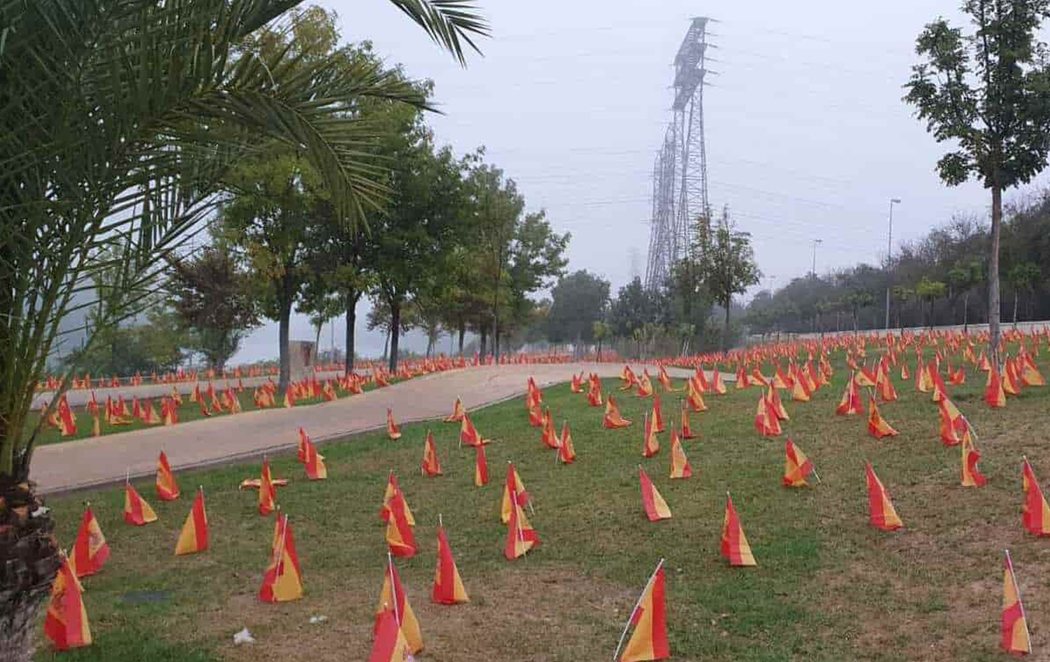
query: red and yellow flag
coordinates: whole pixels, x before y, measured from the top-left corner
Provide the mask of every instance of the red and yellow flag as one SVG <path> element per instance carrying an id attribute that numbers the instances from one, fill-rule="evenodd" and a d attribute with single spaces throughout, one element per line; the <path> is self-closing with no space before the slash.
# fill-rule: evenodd
<path id="1" fill-rule="evenodd" d="M 676 431 L 672 430 L 670 442 L 670 454 L 671 458 L 670 479 L 685 479 L 689 478 L 694 474 Z"/>
<path id="2" fill-rule="evenodd" d="M 659 395 L 653 395 L 653 404 L 651 418 L 654 430 L 658 433 L 661 433 L 665 431 L 665 427 L 662 414 L 662 409 Z"/>
<path id="3" fill-rule="evenodd" d="M 600 407 L 603 403 L 603 398 L 601 386 L 601 383 L 597 376 L 592 374 L 589 381 L 588 395 L 587 395 L 589 407 Z"/>
<path id="4" fill-rule="evenodd" d="M 623 418 L 620 413 L 619 408 L 611 394 L 607 399 L 605 412 L 603 420 L 603 427 L 610 429 L 614 429 L 626 427 L 630 425 L 631 421 Z"/>
<path id="5" fill-rule="evenodd" d="M 409 558 L 416 554 L 416 544 L 413 532 L 406 516 L 407 509 L 401 492 L 397 491 L 391 498 L 389 504 L 390 517 L 387 522 L 386 539 L 390 553 L 395 556 Z"/>
<path id="6" fill-rule="evenodd" d="M 644 419 L 643 431 L 644 429 L 643 448 L 643 457 L 653 457 L 658 453 L 660 446 L 652 420 L 647 413 Z"/>
<path id="7" fill-rule="evenodd" d="M 662 559 L 642 593 L 630 616 L 627 626 L 624 631 L 624 637 L 629 628 L 634 627 L 633 632 L 620 656 L 618 647 L 616 657 L 621 662 L 640 662 L 670 658 L 670 649 L 667 635 L 666 616 L 666 580 Z"/>
<path id="8" fill-rule="evenodd" d="M 945 397 L 938 403 L 939 411 L 939 432 L 942 442 L 946 446 L 955 446 L 961 442 L 961 436 L 969 429 L 965 418 L 950 398 Z"/>
<path id="9" fill-rule="evenodd" d="M 421 465 L 421 474 L 432 477 L 442 475 L 442 470 L 440 464 L 434 439 L 430 430 L 428 430 L 425 441 L 423 459 Z"/>
<path id="10" fill-rule="evenodd" d="M 166 454 L 161 450 L 158 459 L 156 481 L 156 490 L 159 499 L 163 501 L 172 501 L 178 499 L 180 492 L 175 478 L 170 467 Z"/>
<path id="11" fill-rule="evenodd" d="M 782 481 L 783 485 L 787 487 L 803 487 L 808 485 L 807 480 L 808 475 L 813 472 L 813 464 L 807 457 L 800 448 L 795 445 L 789 438 L 785 445 L 785 462 L 784 475 Z"/>
<path id="12" fill-rule="evenodd" d="M 653 389 L 650 377 L 646 369 L 643 369 L 643 373 L 642 377 L 638 379 L 636 393 L 637 397 L 649 397 L 653 395 Z"/>
<path id="13" fill-rule="evenodd" d="M 501 519 L 502 523 L 507 524 L 510 520 L 512 512 L 511 494 L 516 495 L 518 505 L 523 508 L 529 503 L 530 497 L 513 463 L 508 461 L 505 483 L 502 495 L 501 510 Z"/>
<path id="14" fill-rule="evenodd" d="M 276 488 L 273 482 L 270 466 L 267 458 L 264 457 L 261 471 L 260 484 L 258 490 L 258 511 L 260 515 L 266 516 L 273 512 L 276 506 Z"/>
<path id="15" fill-rule="evenodd" d="M 300 463 L 305 463 L 306 459 L 306 444 L 311 441 L 303 427 L 298 427 L 298 435 L 297 458 Z"/>
<path id="16" fill-rule="evenodd" d="M 997 368 L 989 369 L 984 396 L 984 401 L 992 408 L 1001 408 L 1006 406 L 1006 397 L 1001 378 Z"/>
<path id="17" fill-rule="evenodd" d="M 200 488 L 178 538 L 175 550 L 175 555 L 187 555 L 204 551 L 208 548 L 209 540 L 208 525 L 203 490 Z"/>
<path id="18" fill-rule="evenodd" d="M 764 436 L 776 436 L 781 434 L 782 430 L 778 416 L 772 404 L 765 393 L 759 396 L 754 422 L 754 426 L 757 432 Z"/>
<path id="19" fill-rule="evenodd" d="M 846 382 L 848 383 L 836 409 L 836 415 L 856 415 L 861 413 L 863 409 L 857 384 L 854 375 Z"/>
<path id="20" fill-rule="evenodd" d="M 287 515 L 280 515 L 278 519 L 275 534 L 276 540 L 272 549 L 270 561 L 264 573 L 263 581 L 258 596 L 261 601 L 271 603 L 290 601 L 300 599 L 303 593 L 301 571 L 290 524 Z"/>
<path id="21" fill-rule="evenodd" d="M 392 609 L 386 608 L 379 613 L 374 631 L 374 639 L 368 662 L 404 662 L 410 658 L 411 654 L 408 643 Z"/>
<path id="22" fill-rule="evenodd" d="M 461 444 L 472 446 L 480 446 L 490 443 L 490 440 L 484 439 L 475 427 L 469 416 L 465 413 L 461 422 L 460 439 Z"/>
<path id="23" fill-rule="evenodd" d="M 898 516 L 886 490 L 874 471 L 869 461 L 866 465 L 866 477 L 869 507 L 870 525 L 885 531 L 893 531 L 902 527 L 902 522 Z"/>
<path id="24" fill-rule="evenodd" d="M 325 480 L 327 477 L 327 470 L 323 455 L 318 452 L 315 444 L 307 439 L 305 447 L 305 471 L 309 480 Z"/>
<path id="25" fill-rule="evenodd" d="M 130 483 L 126 481 L 125 490 L 124 513 L 124 521 L 130 525 L 140 526 L 157 521 L 157 515 L 149 504 L 144 500 Z"/>
<path id="26" fill-rule="evenodd" d="M 93 575 L 101 569 L 109 557 L 110 551 L 108 545 L 99 525 L 89 505 L 85 510 L 79 530 L 74 544 L 71 561 L 77 578 Z"/>
<path id="27" fill-rule="evenodd" d="M 424 646 L 418 621 L 411 606 L 397 570 L 391 557 L 388 555 L 388 561 L 376 611 L 376 621 L 374 627 L 374 634 L 378 635 L 381 624 L 381 617 L 384 611 L 392 611 L 396 623 L 403 634 L 411 653 L 415 654 L 422 650 Z"/>
<path id="28" fill-rule="evenodd" d="M 444 419 L 444 422 L 458 422 L 462 421 L 465 411 L 461 400 L 458 396 L 454 402 L 452 413 Z"/>
<path id="29" fill-rule="evenodd" d="M 653 522 L 671 518 L 672 514 L 665 500 L 655 487 L 647 473 L 639 466 L 639 473 L 642 502 L 644 511 L 649 521 Z"/>
<path id="30" fill-rule="evenodd" d="M 395 421 L 391 409 L 387 408 L 387 418 L 386 425 L 388 437 L 392 440 L 397 440 L 401 438 L 402 434 L 399 427 Z"/>
<path id="31" fill-rule="evenodd" d="M 51 640 L 56 650 L 61 651 L 87 646 L 93 643 L 85 607 L 82 598 L 82 588 L 67 558 L 63 557 L 61 565 L 52 585 L 51 598 L 47 611 L 44 626 L 45 635 Z"/>
<path id="32" fill-rule="evenodd" d="M 694 432 L 691 427 L 688 408 L 683 404 L 681 411 L 681 426 L 680 435 L 682 439 L 696 439 L 699 435 Z"/>
<path id="33" fill-rule="evenodd" d="M 450 605 L 468 602 L 469 598 L 464 587 L 449 544 L 445 529 L 439 524 L 437 535 L 438 541 L 438 553 L 431 599 L 437 604 Z"/>
<path id="34" fill-rule="evenodd" d="M 1004 564 L 1003 595 L 1001 617 L 1001 647 L 1007 652 L 1017 655 L 1026 655 L 1031 653 L 1031 643 L 1025 614 L 1010 554 L 1006 550 Z"/>
<path id="35" fill-rule="evenodd" d="M 541 438 L 542 443 L 548 448 L 553 449 L 557 449 L 559 445 L 559 441 L 551 413 L 549 407 L 544 413 Z"/>
<path id="36" fill-rule="evenodd" d="M 489 482 L 487 460 L 484 445 L 476 445 L 475 451 L 474 483 L 476 487 L 483 487 Z"/>
<path id="37" fill-rule="evenodd" d="M 393 505 L 392 500 L 395 495 L 400 494 L 402 499 L 397 503 L 403 508 L 405 519 L 409 526 L 415 526 L 415 522 L 414 517 L 400 488 L 395 475 L 392 470 L 388 476 L 388 481 L 385 490 L 380 513 L 380 518 L 385 522 L 389 522 Z"/>
<path id="38" fill-rule="evenodd" d="M 532 549 L 541 545 L 538 535 L 532 526 L 521 507 L 516 503 L 516 498 L 512 498 L 513 507 L 505 541 L 504 554 L 508 560 L 513 560 L 524 555 Z"/>
<path id="39" fill-rule="evenodd" d="M 882 418 L 875 400 L 873 397 L 869 399 L 869 407 L 868 430 L 869 434 L 875 438 L 880 439 L 889 436 L 896 436 L 898 433 L 886 420 Z"/>
<path id="40" fill-rule="evenodd" d="M 1022 522 L 1024 527 L 1028 532 L 1038 536 L 1050 536 L 1050 508 L 1043 494 L 1030 463 L 1024 457 L 1022 468 L 1022 485 L 1025 498 L 1022 514 Z"/>
<path id="41" fill-rule="evenodd" d="M 722 556 L 728 561 L 731 566 L 757 566 L 756 562 L 729 493 L 727 491 L 727 499 L 722 530 L 720 549 Z"/>
<path id="42" fill-rule="evenodd" d="M 576 456 L 570 431 L 568 422 L 564 421 L 562 429 L 558 453 L 560 461 L 566 464 L 574 462 Z"/>
<path id="43" fill-rule="evenodd" d="M 981 456 L 976 448 L 968 428 L 963 434 L 961 446 L 961 462 L 962 466 L 961 481 L 962 486 L 967 487 L 982 487 L 987 483 L 987 479 L 981 472 L 978 465 Z"/>

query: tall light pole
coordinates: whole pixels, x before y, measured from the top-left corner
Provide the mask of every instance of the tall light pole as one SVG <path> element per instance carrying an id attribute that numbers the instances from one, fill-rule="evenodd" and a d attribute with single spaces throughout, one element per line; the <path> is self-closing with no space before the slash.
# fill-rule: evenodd
<path id="1" fill-rule="evenodd" d="M 890 309 L 892 278 L 891 273 L 892 241 L 893 214 L 894 204 L 901 204 L 901 199 L 893 198 L 889 202 L 889 212 L 887 256 L 886 260 L 887 282 L 885 305 L 885 330 L 889 331 L 890 321 Z"/>
<path id="2" fill-rule="evenodd" d="M 812 266 L 811 273 L 815 279 L 816 277 L 816 256 L 817 246 L 822 243 L 823 239 L 812 239 Z"/>

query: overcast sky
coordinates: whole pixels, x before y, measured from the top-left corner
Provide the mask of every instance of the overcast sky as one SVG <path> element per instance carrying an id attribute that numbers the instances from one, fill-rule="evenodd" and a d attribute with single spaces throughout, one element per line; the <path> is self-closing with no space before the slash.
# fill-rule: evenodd
<path id="1" fill-rule="evenodd" d="M 670 117 L 672 61 L 693 16 L 711 16 L 712 86 L 704 91 L 710 198 L 716 209 L 727 204 L 739 228 L 751 232 L 765 286 L 781 286 L 810 269 L 813 239 L 823 239 L 817 253 L 818 272 L 886 258 L 888 199 L 901 198 L 894 212 L 894 245 L 916 238 L 958 213 L 984 215 L 989 195 L 975 183 L 951 189 L 942 186 L 932 168 L 942 151 L 900 99 L 914 60 L 914 41 L 924 24 L 941 14 L 958 20 L 957 0 L 911 0 L 865 3 L 819 0 L 774 1 L 596 0 L 481 0 L 480 7 L 492 26 L 492 39 L 478 41 L 484 55 L 471 54 L 464 69 L 384 0 L 323 0 L 320 4 L 337 12 L 346 41 L 370 40 L 388 64 L 402 64 L 410 76 L 434 80 L 436 101 L 444 114 L 430 117 L 438 139 L 462 153 L 484 144 L 488 158 L 517 182 L 530 209 L 545 209 L 554 229 L 573 233 L 568 252 L 571 270 L 586 269 L 609 279 L 615 290 L 636 275 L 644 276 L 648 249 L 653 160 Z M 272 324 L 254 333 L 236 359 L 249 361 L 276 355 L 276 327 Z M 360 333 L 363 354 L 380 354 L 383 338 Z M 293 321 L 293 338 L 313 338 L 305 319 Z M 335 343 L 342 345 L 342 320 L 336 323 Z M 321 346 L 328 347 L 331 337 L 326 327 Z"/>

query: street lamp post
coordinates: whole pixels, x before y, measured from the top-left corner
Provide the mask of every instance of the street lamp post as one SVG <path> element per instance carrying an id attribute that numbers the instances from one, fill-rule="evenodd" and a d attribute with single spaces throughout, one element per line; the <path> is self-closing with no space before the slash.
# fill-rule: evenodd
<path id="1" fill-rule="evenodd" d="M 889 208 L 888 239 L 886 265 L 887 277 L 887 283 L 885 303 L 885 330 L 889 331 L 890 321 L 890 307 L 892 282 L 891 267 L 892 245 L 893 209 L 895 204 L 900 204 L 901 200 L 897 198 L 892 198 L 889 202 Z"/>

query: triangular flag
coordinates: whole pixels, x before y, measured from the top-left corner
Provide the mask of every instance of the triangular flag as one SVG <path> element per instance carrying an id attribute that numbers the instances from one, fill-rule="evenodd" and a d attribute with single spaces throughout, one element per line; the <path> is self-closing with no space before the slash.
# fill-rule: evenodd
<path id="1" fill-rule="evenodd" d="M 158 458 L 156 481 L 156 490 L 159 499 L 163 501 L 170 501 L 178 499 L 180 492 L 176 481 L 169 464 L 168 459 L 164 451 L 161 451 Z"/>
<path id="2" fill-rule="evenodd" d="M 432 434 L 428 429 L 425 441 L 423 458 L 421 466 L 421 474 L 432 477 L 442 475 L 442 471 L 437 453 L 436 445 Z"/>
<path id="3" fill-rule="evenodd" d="M 517 471 L 512 462 L 508 462 L 508 464 L 501 504 L 501 519 L 502 523 L 507 524 L 510 520 L 512 508 L 511 505 L 511 494 L 516 495 L 518 505 L 524 508 L 530 502 L 530 497 Z"/>
<path id="4" fill-rule="evenodd" d="M 461 400 L 458 396 L 454 403 L 452 413 L 444 419 L 444 422 L 458 422 L 462 421 L 465 411 Z"/>
<path id="5" fill-rule="evenodd" d="M 100 570 L 108 559 L 110 552 L 108 545 L 99 525 L 89 505 L 85 510 L 82 520 L 74 545 L 71 559 L 77 578 L 88 576 L 94 574 Z"/>
<path id="6" fill-rule="evenodd" d="M 406 517 L 407 507 L 400 491 L 397 491 L 391 498 L 389 502 L 389 510 L 390 516 L 387 523 L 386 538 L 390 553 L 399 557 L 410 558 L 416 554 L 416 545 L 412 528 L 409 524 Z"/>
<path id="7" fill-rule="evenodd" d="M 432 593 L 432 599 L 435 603 L 449 605 L 468 602 L 469 600 L 453 557 L 444 527 L 439 525 L 437 534 L 438 540 L 438 554 Z"/>
<path id="8" fill-rule="evenodd" d="M 325 480 L 327 477 L 327 469 L 324 460 L 324 456 L 318 453 L 316 446 L 312 441 L 307 440 L 305 447 L 306 452 L 305 457 L 305 470 L 309 480 Z"/>
<path id="9" fill-rule="evenodd" d="M 870 435 L 877 439 L 880 439 L 889 436 L 896 436 L 899 432 L 891 426 L 886 420 L 882 418 L 875 400 L 873 397 L 869 399 L 869 408 L 868 431 Z"/>
<path id="10" fill-rule="evenodd" d="M 871 525 L 885 531 L 893 531 L 902 527 L 902 522 L 898 516 L 886 490 L 874 471 L 869 461 L 866 465 L 866 477 L 868 496 L 870 521 Z"/>
<path id="11" fill-rule="evenodd" d="M 671 435 L 670 448 L 671 461 L 670 478 L 675 479 L 685 479 L 690 478 L 693 474 L 691 466 L 685 453 L 676 431 L 672 430 Z"/>
<path id="12" fill-rule="evenodd" d="M 620 413 L 619 408 L 611 394 L 606 401 L 606 407 L 603 422 L 603 427 L 610 429 L 616 429 L 626 427 L 630 425 L 631 421 L 623 418 Z"/>
<path id="13" fill-rule="evenodd" d="M 299 563 L 292 539 L 291 528 L 286 514 L 278 517 L 278 533 L 275 547 L 271 551 L 271 559 L 264 573 L 263 582 L 258 595 L 261 601 L 271 603 L 282 602 L 300 599 L 303 593 Z"/>
<path id="14" fill-rule="evenodd" d="M 961 462 L 962 466 L 961 481 L 962 486 L 967 487 L 982 487 L 987 483 L 987 479 L 981 472 L 978 465 L 981 456 L 974 444 L 969 430 L 967 429 L 963 434 L 961 448 Z"/>
<path id="15" fill-rule="evenodd" d="M 670 658 L 670 649 L 667 635 L 666 618 L 666 580 L 662 559 L 646 586 L 630 616 L 627 626 L 624 631 L 624 637 L 628 628 L 633 626 L 634 630 L 621 655 L 616 658 L 621 662 L 640 662 Z"/>
<path id="16" fill-rule="evenodd" d="M 388 436 L 391 440 L 398 440 L 402 435 L 400 428 L 396 423 L 393 417 L 392 411 L 389 407 L 387 410 L 387 422 L 386 424 Z"/>
<path id="17" fill-rule="evenodd" d="M 1001 647 L 1006 651 L 1013 654 L 1024 655 L 1031 653 L 1031 643 L 1025 614 L 1010 554 L 1006 550 L 1004 565 L 1003 594 L 1001 617 Z"/>
<path id="18" fill-rule="evenodd" d="M 644 421 L 643 457 L 649 458 L 654 456 L 658 453 L 660 446 L 652 420 L 646 413 Z"/>
<path id="19" fill-rule="evenodd" d="M 1023 526 L 1028 532 L 1038 536 L 1050 536 L 1050 508 L 1044 496 L 1029 462 L 1025 457 L 1022 467 L 1022 485 L 1025 499 L 1023 507 L 1022 518 Z"/>
<path id="20" fill-rule="evenodd" d="M 400 488 L 395 474 L 391 471 L 388 476 L 388 481 L 385 490 L 380 513 L 380 517 L 384 522 L 389 521 L 390 515 L 391 501 L 395 494 L 401 494 L 402 498 L 399 503 L 403 505 L 405 519 L 409 526 L 415 526 L 415 519 Z"/>
<path id="21" fill-rule="evenodd" d="M 643 509 L 649 521 L 653 522 L 671 518 L 672 514 L 665 500 L 655 487 L 647 473 L 639 466 L 639 474 Z"/>
<path id="22" fill-rule="evenodd" d="M 476 487 L 482 487 L 488 484 L 488 469 L 486 455 L 484 445 L 480 444 L 475 447 L 475 456 L 474 483 Z"/>
<path id="23" fill-rule="evenodd" d="M 385 608 L 378 615 L 374 632 L 374 639 L 368 662 L 404 662 L 411 657 L 411 652 L 407 641 L 402 630 L 398 624 L 392 609 Z"/>
<path id="24" fill-rule="evenodd" d="M 411 653 L 415 654 L 423 649 L 423 642 L 418 621 L 411 606 L 397 570 L 389 555 L 376 613 L 376 620 L 373 632 L 378 635 L 381 624 L 380 619 L 383 612 L 388 610 L 392 612 L 396 622 L 404 636 Z"/>
<path id="25" fill-rule="evenodd" d="M 564 421 L 558 451 L 561 462 L 566 464 L 574 462 L 576 456 L 570 431 L 568 422 Z"/>
<path id="26" fill-rule="evenodd" d="M 808 485 L 806 479 L 813 470 L 813 466 L 811 461 L 806 456 L 789 438 L 785 445 L 785 466 L 783 480 L 783 485 L 789 487 L 803 487 Z"/>
<path id="27" fill-rule="evenodd" d="M 527 518 L 521 507 L 517 503 L 516 494 L 512 499 L 513 507 L 505 541 L 504 554 L 508 560 L 513 560 L 522 556 L 535 547 L 539 547 L 540 541 L 538 535 Z"/>
<path id="28" fill-rule="evenodd" d="M 204 551 L 208 548 L 209 540 L 208 524 L 202 487 L 198 492 L 177 541 L 175 555 L 186 555 Z"/>
<path id="29" fill-rule="evenodd" d="M 273 512 L 276 506 L 276 488 L 273 483 L 272 476 L 268 459 L 264 456 L 262 466 L 260 482 L 258 493 L 258 511 L 260 515 L 266 516 Z"/>
<path id="30" fill-rule="evenodd" d="M 125 522 L 132 525 L 140 526 L 157 521 L 157 516 L 152 508 L 139 494 L 128 481 L 125 486 L 124 517 Z"/>
<path id="31" fill-rule="evenodd" d="M 56 650 L 62 651 L 91 645 L 92 638 L 85 608 L 82 598 L 82 587 L 70 565 L 70 561 L 63 556 L 61 565 L 52 585 L 50 602 L 47 611 L 44 626 L 45 635 L 51 640 Z"/>
<path id="32" fill-rule="evenodd" d="M 731 566 L 753 566 L 757 565 L 739 519 L 730 495 L 727 491 L 727 499 L 722 530 L 720 549 L 722 556 L 727 559 Z"/>

